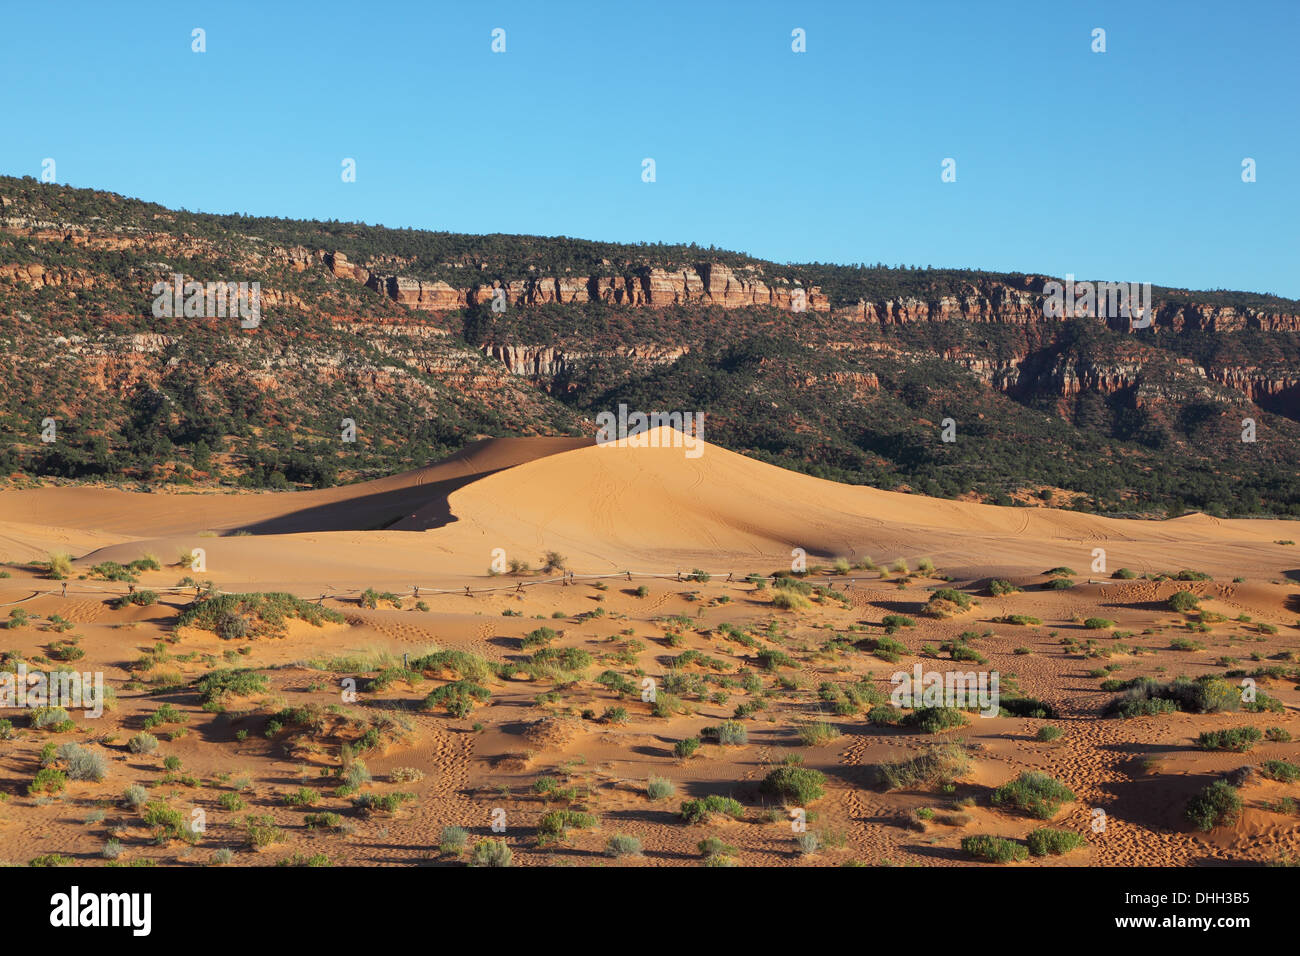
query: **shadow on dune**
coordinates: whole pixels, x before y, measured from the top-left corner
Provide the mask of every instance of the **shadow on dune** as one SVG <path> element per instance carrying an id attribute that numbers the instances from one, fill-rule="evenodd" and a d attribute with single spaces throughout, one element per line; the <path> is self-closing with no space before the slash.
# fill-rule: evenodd
<path id="1" fill-rule="evenodd" d="M 328 502 L 232 529 L 257 534 L 284 534 L 321 531 L 382 530 L 399 523 L 405 524 L 400 530 L 423 531 L 442 527 L 456 520 L 450 509 L 449 496 L 460 488 L 495 472 L 478 473 L 361 496 L 344 501 Z"/>
<path id="2" fill-rule="evenodd" d="M 1101 787 L 1114 799 L 1112 805 L 1106 809 L 1109 814 L 1154 831 L 1189 832 L 1185 810 L 1188 800 L 1212 782 L 1223 778 L 1220 774 L 1174 775 L 1157 773 L 1122 781 L 1108 782 Z"/>

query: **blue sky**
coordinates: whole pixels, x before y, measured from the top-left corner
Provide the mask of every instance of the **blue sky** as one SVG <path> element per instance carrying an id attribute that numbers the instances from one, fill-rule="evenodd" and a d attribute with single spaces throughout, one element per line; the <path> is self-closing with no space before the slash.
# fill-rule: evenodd
<path id="1" fill-rule="evenodd" d="M 1246 289 L 1300 298 L 1300 128 L 1294 51 L 1300 43 L 1300 3 L 1088 3 L 612 2 L 122 3 L 93 2 L 9 6 L 0 53 L 7 96 L 0 173 L 39 176 L 43 158 L 55 158 L 59 182 L 110 190 L 185 209 L 343 220 L 469 232 L 514 232 L 620 241 L 696 241 L 780 261 L 884 262 L 1036 272 L 1189 287 Z M 206 29 L 207 53 L 190 52 L 193 27 Z M 340 181 L 342 158 L 356 158 L 357 182 Z M 1244 157 L 1257 160 L 1257 183 L 1240 181 Z M 806 30 L 807 53 L 791 52 L 791 30 Z M 1091 52 L 1093 28 L 1106 29 L 1107 53 Z M 495 27 L 506 29 L 506 53 L 489 51 Z M 941 162 L 956 159 L 957 182 L 941 183 Z M 657 182 L 640 180 L 644 157 L 656 159 Z"/>

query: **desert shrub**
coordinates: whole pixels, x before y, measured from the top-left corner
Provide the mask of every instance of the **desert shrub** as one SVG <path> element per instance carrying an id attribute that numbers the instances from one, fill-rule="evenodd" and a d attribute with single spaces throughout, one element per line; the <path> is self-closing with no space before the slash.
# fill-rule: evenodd
<path id="1" fill-rule="evenodd" d="M 250 696 L 268 690 L 268 683 L 266 677 L 249 669 L 224 668 L 212 671 L 194 682 L 205 705 L 212 706 L 220 705 L 226 698 Z"/>
<path id="2" fill-rule="evenodd" d="M 46 794 L 53 794 L 61 791 L 66 787 L 67 776 L 64 772 L 53 767 L 43 767 L 37 771 L 28 789 L 29 795 Z"/>
<path id="3" fill-rule="evenodd" d="M 871 707 L 866 715 L 869 722 L 875 726 L 895 726 L 902 720 L 902 714 L 899 708 L 886 704 L 882 704 Z"/>
<path id="4" fill-rule="evenodd" d="M 1183 591 L 1179 591 L 1172 595 L 1167 601 L 1168 605 L 1172 610 L 1184 613 L 1198 609 L 1199 604 L 1199 600 L 1193 592 Z"/>
<path id="5" fill-rule="evenodd" d="M 468 842 L 468 831 L 458 826 L 444 826 L 440 834 L 439 849 L 441 853 L 450 855 L 459 856 L 463 851 Z"/>
<path id="6" fill-rule="evenodd" d="M 304 825 L 309 829 L 339 829 L 342 825 L 342 818 L 338 813 L 330 812 L 318 812 L 304 815 Z"/>
<path id="7" fill-rule="evenodd" d="M 48 568 L 47 573 L 49 577 L 55 580 L 66 580 L 73 573 L 72 556 L 64 552 L 53 552 L 48 555 Z"/>
<path id="8" fill-rule="evenodd" d="M 557 669 L 564 672 L 584 671 L 593 664 L 593 657 L 589 652 L 580 648 L 567 648 L 559 649 L 548 647 L 539 650 L 531 656 L 530 664 L 537 664 L 546 670 Z"/>
<path id="9" fill-rule="evenodd" d="M 889 614 L 882 618 L 881 624 L 885 629 L 887 633 L 894 633 L 902 627 L 915 627 L 915 620 L 905 615 L 893 614 Z"/>
<path id="10" fill-rule="evenodd" d="M 1151 678 L 1137 678 L 1118 684 L 1108 684 L 1102 686 L 1117 689 L 1122 688 L 1124 692 L 1108 704 L 1103 713 L 1127 718 L 1152 714 L 1164 714 L 1179 710 L 1196 713 L 1210 713 L 1240 710 L 1242 706 L 1240 689 L 1222 678 L 1211 675 L 1205 675 L 1194 680 L 1180 678 L 1168 683 L 1162 683 Z"/>
<path id="11" fill-rule="evenodd" d="M 285 836 L 283 830 L 276 826 L 273 819 L 270 815 L 248 815 L 244 821 L 245 838 L 248 844 L 255 848 L 261 848 L 285 841 Z"/>
<path id="12" fill-rule="evenodd" d="M 146 789 L 139 785 L 132 785 L 127 787 L 123 794 L 123 802 L 133 809 L 138 810 L 148 801 L 148 794 Z"/>
<path id="13" fill-rule="evenodd" d="M 551 810 L 543 815 L 539 822 L 538 828 L 539 836 L 549 839 L 560 840 L 566 839 L 568 828 L 583 829 L 592 829 L 598 824 L 595 815 L 586 812 L 569 809 Z"/>
<path id="14" fill-rule="evenodd" d="M 655 718 L 668 719 L 684 710 L 685 706 L 680 698 L 672 694 L 664 692 L 658 692 L 651 706 L 651 713 Z"/>
<path id="15" fill-rule="evenodd" d="M 986 835 L 964 837 L 961 842 L 962 850 L 973 857 L 995 863 L 1003 863 L 1026 860 L 1029 852 L 1027 848 L 1011 840 L 999 837 Z"/>
<path id="16" fill-rule="evenodd" d="M 319 800 L 319 794 L 311 789 L 304 786 L 284 796 L 284 803 L 288 806 L 293 806 L 297 807 L 306 806 L 314 806 Z"/>
<path id="17" fill-rule="evenodd" d="M 284 633 L 286 622 L 291 619 L 297 619 L 318 627 L 328 623 L 344 623 L 344 616 L 337 611 L 310 602 L 285 592 L 250 592 L 204 596 L 181 612 L 176 622 L 176 627 L 192 627 L 217 633 L 217 623 L 232 616 L 244 618 L 248 625 L 248 632 L 260 636 L 270 636 Z"/>
<path id="18" fill-rule="evenodd" d="M 784 766 L 771 771 L 759 786 L 761 791 L 780 800 L 800 806 L 805 806 L 823 797 L 825 790 L 825 775 L 814 769 L 795 766 Z"/>
<path id="19" fill-rule="evenodd" d="M 765 670 L 774 671 L 781 667 L 795 667 L 797 662 L 781 651 L 773 649 L 765 649 L 756 655 L 755 661 L 757 665 Z"/>
<path id="20" fill-rule="evenodd" d="M 47 706 L 34 709 L 30 718 L 31 726 L 35 729 L 60 733 L 72 730 L 75 725 L 68 713 L 63 707 L 55 706 Z"/>
<path id="21" fill-rule="evenodd" d="M 647 797 L 652 800 L 658 800 L 665 799 L 674 795 L 676 787 L 670 780 L 660 777 L 652 776 L 648 779 L 646 789 Z"/>
<path id="22" fill-rule="evenodd" d="M 811 604 L 808 599 L 795 591 L 784 589 L 777 589 L 773 591 L 772 606 L 784 610 L 797 610 L 810 608 Z"/>
<path id="23" fill-rule="evenodd" d="M 79 660 L 85 656 L 85 651 L 77 646 L 77 640 L 65 640 L 53 641 L 49 646 L 48 652 L 50 657 L 58 661 L 69 662 Z"/>
<path id="24" fill-rule="evenodd" d="M 887 790 L 914 789 L 924 786 L 949 784 L 967 772 L 970 766 L 970 759 L 963 748 L 956 744 L 947 743 L 934 745 L 922 752 L 910 757 L 903 757 L 881 764 L 878 769 L 878 773 Z"/>
<path id="25" fill-rule="evenodd" d="M 401 598 L 392 593 L 377 591 L 372 588 L 367 588 L 359 597 L 358 602 L 360 606 L 370 609 L 377 609 L 380 603 L 386 603 L 396 609 L 401 609 Z"/>
<path id="26" fill-rule="evenodd" d="M 1292 738 L 1291 734 L 1283 728 L 1277 727 L 1270 727 L 1265 732 L 1265 738 L 1272 742 L 1290 742 Z"/>
<path id="27" fill-rule="evenodd" d="M 149 733 L 142 731 L 129 739 L 128 743 L 128 747 L 132 753 L 139 754 L 146 754 L 154 752 L 158 748 L 159 743 L 156 737 Z"/>
<path id="28" fill-rule="evenodd" d="M 704 728 L 701 734 L 702 738 L 714 741 L 722 745 L 739 746 L 747 743 L 748 735 L 747 727 L 742 722 L 735 720 L 728 720 L 714 727 Z"/>
<path id="29" fill-rule="evenodd" d="M 477 867 L 511 867 L 513 855 L 506 842 L 502 839 L 487 838 L 477 842 L 471 852 L 469 865 Z"/>
<path id="30" fill-rule="evenodd" d="M 249 630 L 248 620 L 243 615 L 228 611 L 220 614 L 215 621 L 213 629 L 215 634 L 222 640 L 235 640 L 247 637 Z"/>
<path id="31" fill-rule="evenodd" d="M 521 647 L 528 648 L 536 646 L 548 646 L 559 637 L 559 633 L 550 627 L 542 626 L 526 634 L 521 640 Z"/>
<path id="32" fill-rule="evenodd" d="M 638 838 L 628 835 L 614 835 L 609 838 L 606 845 L 606 854 L 614 858 L 620 858 L 630 856 L 642 856 L 642 844 Z"/>
<path id="33" fill-rule="evenodd" d="M 1041 620 L 1035 617 L 1023 614 L 1008 614 L 996 619 L 997 622 L 1020 626 L 1037 626 L 1042 624 Z"/>
<path id="34" fill-rule="evenodd" d="M 393 813 L 404 803 L 415 799 L 415 795 L 408 792 L 393 792 L 386 794 L 365 793 L 353 798 L 353 805 L 364 815 L 368 816 L 375 813 Z"/>
<path id="35" fill-rule="evenodd" d="M 1273 759 L 1264 762 L 1259 768 L 1259 773 L 1268 779 L 1289 783 L 1300 779 L 1300 766 L 1282 760 Z"/>
<path id="36" fill-rule="evenodd" d="M 992 596 L 1002 596 L 1020 591 L 1020 589 L 1009 581 L 1002 579 L 992 579 L 988 585 L 988 590 Z"/>
<path id="37" fill-rule="evenodd" d="M 1045 725 L 1040 727 L 1036 735 L 1036 739 L 1041 742 L 1049 742 L 1057 739 L 1061 737 L 1063 732 L 1060 728 L 1052 725 Z"/>
<path id="38" fill-rule="evenodd" d="M 1197 739 L 1198 749 L 1218 751 L 1248 752 L 1263 736 L 1258 729 L 1251 727 L 1238 727 L 1211 731 L 1202 732 Z"/>
<path id="39" fill-rule="evenodd" d="M 934 734 L 966 725 L 968 720 L 957 708 L 938 706 L 940 707 L 921 707 L 906 714 L 902 721 L 903 725 L 917 728 L 925 733 Z"/>
<path id="40" fill-rule="evenodd" d="M 1070 831 L 1047 828 L 1039 828 L 1030 833 L 1027 839 L 1029 852 L 1035 856 L 1061 855 L 1087 843 L 1086 839 L 1080 834 Z"/>
<path id="41" fill-rule="evenodd" d="M 488 700 L 492 693 L 487 689 L 468 680 L 457 680 L 432 691 L 423 701 L 423 709 L 430 710 L 442 705 L 452 717 L 462 718 L 466 716 L 472 711 L 474 703 Z"/>
<path id="42" fill-rule="evenodd" d="M 744 817 L 744 807 L 733 798 L 716 795 L 711 795 L 701 798 L 682 802 L 679 813 L 688 824 L 697 823 L 707 819 L 711 814 L 722 814 L 738 820 Z"/>
<path id="43" fill-rule="evenodd" d="M 1083 628 L 1091 630 L 1103 630 L 1114 627 L 1116 622 L 1108 619 L 1093 617 L 1089 617 L 1083 623 Z"/>
<path id="44" fill-rule="evenodd" d="M 103 754 L 93 751 L 74 743 L 65 743 L 59 749 L 57 757 L 67 765 L 67 772 L 70 779 L 80 781 L 102 781 L 107 774 L 108 764 Z"/>
<path id="45" fill-rule="evenodd" d="M 623 675 L 613 670 L 605 670 L 596 678 L 596 682 L 622 697 L 634 694 L 636 690 L 636 685 Z"/>
<path id="46" fill-rule="evenodd" d="M 242 797 L 237 793 L 233 791 L 224 791 L 218 798 L 218 804 L 222 809 L 233 812 L 245 809 L 246 803 Z"/>
<path id="47" fill-rule="evenodd" d="M 1212 830 L 1216 827 L 1235 823 L 1241 813 L 1242 801 L 1236 789 L 1225 781 L 1219 780 L 1209 785 L 1189 800 L 1186 810 L 1186 816 L 1196 829 L 1205 832 Z"/>
<path id="48" fill-rule="evenodd" d="M 927 602 L 925 612 L 927 616 L 941 618 L 960 611 L 968 610 L 972 605 L 972 601 L 968 594 L 953 588 L 939 588 L 932 592 Z"/>
<path id="49" fill-rule="evenodd" d="M 429 671 L 440 673 L 449 672 L 457 677 L 480 683 L 490 679 L 496 674 L 492 664 L 477 655 L 468 652 L 456 650 L 446 650 L 436 652 L 411 660 L 409 666 L 412 671 L 422 672 Z"/>
<path id="50" fill-rule="evenodd" d="M 139 590 L 119 597 L 114 602 L 114 608 L 121 609 L 130 606 L 152 606 L 158 602 L 158 594 L 153 590 Z"/>
<path id="51" fill-rule="evenodd" d="M 801 742 L 807 746 L 819 746 L 827 744 L 840 737 L 842 732 L 835 725 L 822 721 L 801 722 L 797 728 L 797 733 Z"/>
<path id="52" fill-rule="evenodd" d="M 1048 819 L 1057 813 L 1063 803 L 1074 799 L 1074 794 L 1064 784 L 1047 774 L 1036 771 L 1022 772 L 1016 779 L 996 788 L 992 797 L 993 804 L 999 806 L 1009 806 L 1040 819 Z"/>

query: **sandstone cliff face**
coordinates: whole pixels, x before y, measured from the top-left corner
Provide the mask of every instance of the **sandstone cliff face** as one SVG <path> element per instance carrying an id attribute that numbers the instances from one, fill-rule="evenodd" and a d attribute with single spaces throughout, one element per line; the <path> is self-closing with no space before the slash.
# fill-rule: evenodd
<path id="1" fill-rule="evenodd" d="M 551 304 L 598 302 L 607 304 L 657 308 L 679 305 L 714 305 L 726 308 L 769 306 L 790 310 L 801 300 L 804 310 L 816 312 L 830 312 L 829 300 L 816 286 L 805 290 L 789 283 L 770 286 L 758 278 L 739 276 L 723 264 L 703 263 L 695 268 L 671 271 L 652 267 L 623 275 L 541 276 L 490 284 L 482 283 L 456 287 L 440 280 L 428 281 L 398 275 L 382 274 L 351 263 L 343 253 L 325 253 L 322 261 L 336 277 L 357 281 L 407 307 L 428 311 L 450 311 L 493 301 L 500 289 L 508 306 L 523 307 Z M 284 250 L 284 256 L 296 265 L 303 260 L 291 250 Z"/>
<path id="2" fill-rule="evenodd" d="M 512 374 L 536 378 L 553 379 L 574 369 L 578 362 L 599 358 L 619 357 L 650 365 L 671 363 L 690 352 L 688 347 L 675 348 L 633 347 L 615 350 L 575 350 L 553 347 L 492 343 L 481 346 L 484 355 L 503 363 Z"/>

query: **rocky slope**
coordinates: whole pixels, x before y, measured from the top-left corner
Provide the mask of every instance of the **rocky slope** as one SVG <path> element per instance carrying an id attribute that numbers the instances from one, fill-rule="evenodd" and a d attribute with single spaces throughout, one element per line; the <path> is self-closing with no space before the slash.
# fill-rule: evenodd
<path id="1" fill-rule="evenodd" d="M 1153 289 L 1153 327 L 1131 332 L 1126 319 L 1045 317 L 1042 275 L 769 263 L 724 250 L 509 236 L 476 236 L 180 212 L 110 194 L 0 177 L 0 371 L 12 385 L 0 406 L 0 465 L 12 472 L 80 477 L 318 485 L 409 467 L 481 435 L 591 433 L 596 412 L 617 405 L 706 411 L 712 440 L 781 464 L 847 480 L 995 500 L 1065 491 L 1082 506 L 1135 511 L 1184 507 L 1300 514 L 1300 303 L 1259 294 Z M 154 317 L 152 288 L 180 274 L 184 281 L 260 283 L 261 325 L 245 329 L 224 316 Z M 57 420 L 61 438 L 49 448 L 38 437 L 45 418 Z M 956 443 L 939 442 L 939 425 L 950 418 L 958 424 Z M 339 443 L 344 418 L 357 422 L 357 442 Z M 1257 423 L 1257 442 L 1241 442 L 1244 418 Z"/>

